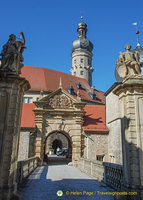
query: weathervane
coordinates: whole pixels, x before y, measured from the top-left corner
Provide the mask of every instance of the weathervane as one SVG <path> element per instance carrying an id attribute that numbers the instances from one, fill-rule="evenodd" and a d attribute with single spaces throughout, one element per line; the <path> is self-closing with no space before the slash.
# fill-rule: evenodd
<path id="1" fill-rule="evenodd" d="M 136 26 L 136 30 L 137 38 L 137 46 L 140 47 L 141 46 L 139 40 L 139 30 L 137 30 L 138 23 L 137 22 L 133 22 L 135 23 L 132 23 L 132 25 Z"/>
<path id="2" fill-rule="evenodd" d="M 138 30 L 136 31 L 137 37 L 137 46 L 141 46 L 139 40 L 139 31 Z"/>

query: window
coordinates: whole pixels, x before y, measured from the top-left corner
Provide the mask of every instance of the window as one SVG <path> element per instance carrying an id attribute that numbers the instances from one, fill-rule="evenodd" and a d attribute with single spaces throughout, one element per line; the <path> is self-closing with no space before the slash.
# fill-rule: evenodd
<path id="1" fill-rule="evenodd" d="M 82 71 L 80 71 L 80 75 L 84 75 L 84 72 Z"/>
<path id="2" fill-rule="evenodd" d="M 68 89 L 69 94 L 73 95 L 74 93 L 74 89 L 72 85 L 70 85 L 70 87 Z"/>
<path id="3" fill-rule="evenodd" d="M 74 64 L 76 64 L 76 59 L 74 59 Z"/>
<path id="4" fill-rule="evenodd" d="M 79 67 L 82 68 L 82 66 Z"/>
<path id="5" fill-rule="evenodd" d="M 76 76 L 76 72 L 74 72 L 74 76 Z"/>
<path id="6" fill-rule="evenodd" d="M 101 161 L 105 160 L 104 159 L 104 155 L 96 155 L 96 160 Z"/>
<path id="7" fill-rule="evenodd" d="M 79 81 L 76 85 L 78 89 L 79 89 L 83 88 L 81 87 L 81 83 Z"/>
<path id="8" fill-rule="evenodd" d="M 24 96 L 23 103 L 28 103 L 28 98 L 25 98 Z"/>
<path id="9" fill-rule="evenodd" d="M 82 57 L 81 59 L 81 63 L 85 62 L 84 61 Z"/>
<path id="10" fill-rule="evenodd" d="M 91 61 L 92 60 L 88 59 L 88 65 L 91 65 Z"/>
<path id="11" fill-rule="evenodd" d="M 32 98 L 30 97 L 24 97 L 23 102 L 24 103 L 32 103 Z"/>
<path id="12" fill-rule="evenodd" d="M 36 101 L 39 101 L 39 97 L 38 98 L 37 96 Z"/>

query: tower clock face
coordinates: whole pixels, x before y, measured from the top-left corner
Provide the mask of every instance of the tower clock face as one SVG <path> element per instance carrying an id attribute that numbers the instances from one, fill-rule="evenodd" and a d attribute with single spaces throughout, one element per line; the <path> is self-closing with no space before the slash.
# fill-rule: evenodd
<path id="1" fill-rule="evenodd" d="M 82 47 L 87 47 L 89 45 L 89 41 L 86 39 L 82 39 L 81 43 Z"/>

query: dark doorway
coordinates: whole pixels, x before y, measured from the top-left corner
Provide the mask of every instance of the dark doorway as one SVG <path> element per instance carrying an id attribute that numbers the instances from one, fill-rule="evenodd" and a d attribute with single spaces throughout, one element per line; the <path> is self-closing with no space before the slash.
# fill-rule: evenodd
<path id="1" fill-rule="evenodd" d="M 62 148 L 62 144 L 61 140 L 55 139 L 52 144 L 52 148 L 54 149 L 54 154 L 56 154 L 57 148 L 63 149 Z"/>

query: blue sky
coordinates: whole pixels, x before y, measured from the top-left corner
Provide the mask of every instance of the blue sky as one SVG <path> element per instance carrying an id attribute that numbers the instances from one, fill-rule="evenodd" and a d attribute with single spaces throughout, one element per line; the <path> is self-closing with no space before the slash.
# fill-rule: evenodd
<path id="1" fill-rule="evenodd" d="M 25 1 L 18 0 L 8 1 L 1 1 L 0 12 L 1 25 L 0 38 L 0 52 L 2 47 L 7 41 L 11 33 L 14 33 L 18 38 L 20 35 L 20 31 L 23 31 L 25 35 L 27 48 L 24 53 L 24 64 L 31 66 L 45 67 L 70 74 L 71 62 L 71 47 L 72 43 L 77 37 L 77 25 L 80 21 L 80 16 L 83 15 L 84 19 L 83 21 L 87 23 L 88 28 L 87 37 L 94 44 L 93 55 L 93 66 L 94 70 L 93 75 L 93 84 L 96 89 L 106 91 L 115 81 L 114 73 L 115 67 L 115 63 L 119 55 L 119 51 L 124 51 L 125 44 L 130 43 L 134 49 L 136 46 L 136 27 L 131 24 L 134 22 L 138 21 L 138 28 L 140 31 L 140 41 L 143 45 L 143 17 L 142 13 L 143 7 L 143 0 L 100 0 L 30 0 L 23 0 Z"/>

